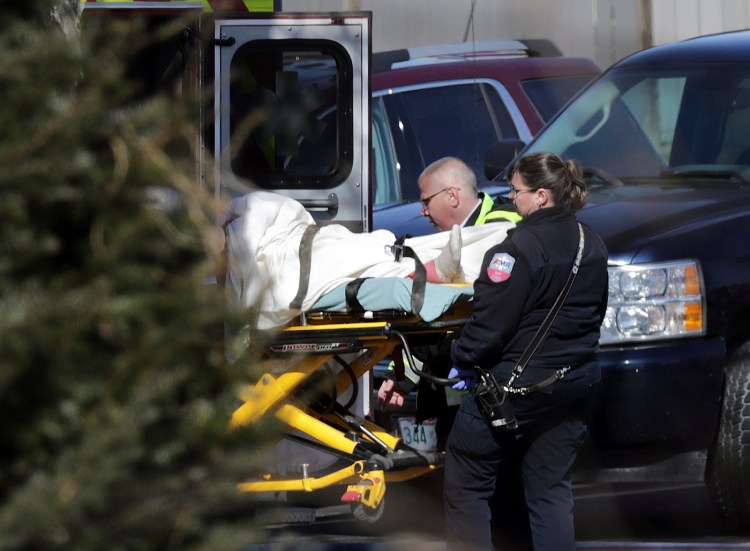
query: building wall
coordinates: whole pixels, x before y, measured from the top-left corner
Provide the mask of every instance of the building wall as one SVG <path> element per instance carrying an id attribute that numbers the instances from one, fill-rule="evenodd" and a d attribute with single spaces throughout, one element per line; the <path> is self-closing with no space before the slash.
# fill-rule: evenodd
<path id="1" fill-rule="evenodd" d="M 699 35 L 750 27 L 750 0 L 475 0 L 472 17 L 472 0 L 281 0 L 284 11 L 331 11 L 364 10 L 373 12 L 373 50 L 377 51 L 450 42 L 476 41 L 500 38 L 550 38 L 565 54 L 592 57 L 603 68 L 629 54 L 654 44 L 666 43 Z"/>
<path id="2" fill-rule="evenodd" d="M 670 42 L 696 36 L 726 31 L 738 30 L 750 27 L 750 0 L 653 0 L 654 34 L 654 40 L 655 44 Z"/>

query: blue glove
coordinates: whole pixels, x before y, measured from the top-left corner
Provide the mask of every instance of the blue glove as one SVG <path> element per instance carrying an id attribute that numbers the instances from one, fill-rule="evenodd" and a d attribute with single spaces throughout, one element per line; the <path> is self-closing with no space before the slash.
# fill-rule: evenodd
<path id="1" fill-rule="evenodd" d="M 448 373 L 448 379 L 460 378 L 461 380 L 451 386 L 454 390 L 471 390 L 475 385 L 477 381 L 477 372 L 474 368 L 466 369 L 453 366 Z"/>

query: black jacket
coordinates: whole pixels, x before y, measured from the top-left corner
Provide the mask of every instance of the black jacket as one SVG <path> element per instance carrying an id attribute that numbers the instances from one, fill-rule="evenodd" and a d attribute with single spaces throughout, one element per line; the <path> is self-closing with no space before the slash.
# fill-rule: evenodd
<path id="1" fill-rule="evenodd" d="M 447 405 L 445 387 L 437 387 L 422 377 L 418 384 L 419 388 L 417 399 L 417 419 L 420 422 L 428 418 L 444 415 Z M 464 226 L 472 226 L 485 223 L 504 222 L 510 218 L 504 216 L 498 216 L 497 212 L 516 214 L 515 207 L 501 196 L 497 197 L 493 202 L 491 197 L 482 192 L 477 195 L 481 201 L 466 221 Z M 449 335 L 441 346 L 414 347 L 414 351 L 417 356 L 425 361 L 423 369 L 436 376 L 446 378 L 453 364 L 450 353 L 450 343 L 453 337 Z M 484 218 L 479 218 L 486 209 L 490 213 L 484 212 Z M 447 428 L 438 426 L 439 431 Z M 485 208 L 491 204 L 491 209 Z M 447 392 L 452 392 L 449 388 Z"/>
<path id="2" fill-rule="evenodd" d="M 478 366 L 489 369 L 503 362 L 514 363 L 519 359 L 565 284 L 578 248 L 579 233 L 575 216 L 558 208 L 547 208 L 534 212 L 519 223 L 502 243 L 490 249 L 485 256 L 480 274 L 474 285 L 474 303 L 471 317 L 452 346 L 452 360 L 457 366 L 467 368 Z M 608 284 L 606 248 L 599 236 L 584 225 L 585 246 L 581 266 L 568 296 L 542 344 L 529 363 L 529 367 L 556 368 L 579 365 L 593 361 L 599 335 L 599 330 L 606 308 Z"/>

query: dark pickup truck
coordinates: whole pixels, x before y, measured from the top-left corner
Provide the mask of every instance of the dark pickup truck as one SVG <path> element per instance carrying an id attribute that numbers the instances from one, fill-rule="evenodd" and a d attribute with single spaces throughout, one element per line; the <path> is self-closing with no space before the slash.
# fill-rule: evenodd
<path id="1" fill-rule="evenodd" d="M 590 202 L 578 215 L 604 238 L 610 254 L 610 291 L 608 308 L 600 343 L 603 380 L 596 393 L 590 415 L 591 456 L 582 457 L 578 480 L 607 479 L 615 481 L 707 480 L 717 507 L 729 518 L 746 527 L 750 513 L 750 31 L 700 37 L 643 51 L 616 63 L 559 113 L 520 154 L 549 150 L 582 163 L 591 192 Z"/>

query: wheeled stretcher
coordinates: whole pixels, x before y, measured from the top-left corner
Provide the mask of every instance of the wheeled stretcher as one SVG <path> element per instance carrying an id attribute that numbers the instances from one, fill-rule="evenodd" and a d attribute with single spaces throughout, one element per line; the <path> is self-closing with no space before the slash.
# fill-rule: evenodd
<path id="1" fill-rule="evenodd" d="M 299 202 L 271 192 L 257 191 L 231 200 L 227 209 L 226 237 L 227 253 L 226 294 L 229 311 L 251 318 L 252 336 L 267 337 L 261 378 L 240 393 L 241 402 L 231 419 L 234 426 L 248 426 L 270 418 L 279 421 L 287 429 L 277 448 L 291 440 L 328 457 L 335 456 L 335 462 L 301 460 L 287 464 L 294 452 L 269 460 L 268 472 L 239 484 L 240 491 L 256 494 L 307 494 L 314 491 L 342 489 L 341 499 L 357 517 L 378 518 L 387 483 L 407 480 L 440 468 L 443 455 L 415 449 L 373 422 L 367 406 L 351 412 L 357 398 L 370 400 L 372 369 L 381 361 L 411 356 L 411 348 L 441 343 L 469 315 L 472 287 L 428 283 L 426 266 L 441 257 L 456 262 L 460 247 L 460 269 L 453 270 L 454 276 L 463 273 L 462 281 L 475 281 L 487 249 L 503 240 L 513 224 L 496 223 L 429 235 L 398 238 L 386 229 L 357 234 L 338 224 L 318 224 Z"/>
<path id="2" fill-rule="evenodd" d="M 284 476 L 269 472 L 238 484 L 239 491 L 251 493 L 310 492 L 341 487 L 341 504 L 350 506 L 351 512 L 359 520 L 376 521 L 382 513 L 387 483 L 405 481 L 442 467 L 443 453 L 416 450 L 370 420 L 351 412 L 350 408 L 360 392 L 358 381 L 371 376 L 371 371 L 379 362 L 403 356 L 410 360 L 413 347 L 440 344 L 450 332 L 460 329 L 470 312 L 470 288 L 427 284 L 424 302 L 439 301 L 434 307 L 442 314 L 431 322 L 411 313 L 401 304 L 398 309 L 368 310 L 367 303 L 356 311 L 330 311 L 352 309 L 334 305 L 338 300 L 335 294 L 318 301 L 329 308 L 304 313 L 282 329 L 269 334 L 263 345 L 265 356 L 260 379 L 240 392 L 241 405 L 233 412 L 232 426 L 243 426 L 255 423 L 267 416 L 272 416 L 286 428 L 286 437 L 336 457 L 336 463 L 319 471 L 312 470 L 303 464 L 294 474 Z M 392 289 L 385 293 L 378 291 L 379 282 L 372 281 L 370 290 L 378 305 L 390 299 Z"/>

